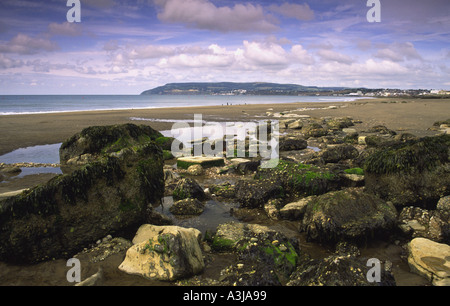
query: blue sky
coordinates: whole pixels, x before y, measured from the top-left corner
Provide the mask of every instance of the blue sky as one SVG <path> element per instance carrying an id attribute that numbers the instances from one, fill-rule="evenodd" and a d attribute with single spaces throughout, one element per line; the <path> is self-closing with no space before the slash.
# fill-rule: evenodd
<path id="1" fill-rule="evenodd" d="M 341 86 L 379 88 L 450 89 L 450 2 L 446 0 L 380 0 L 381 22 L 368 23 L 366 15 L 370 8 L 365 0 L 281 1 L 191 0 L 81 0 L 81 23 L 68 23 L 66 15 L 68 11 L 67 0 L 34 1 L 30 0 L 1 0 L 0 5 L 0 94 L 138 94 L 147 89 L 173 82 L 208 82 L 223 81 L 250 82 L 254 81 L 288 83 L 316 86 Z"/>

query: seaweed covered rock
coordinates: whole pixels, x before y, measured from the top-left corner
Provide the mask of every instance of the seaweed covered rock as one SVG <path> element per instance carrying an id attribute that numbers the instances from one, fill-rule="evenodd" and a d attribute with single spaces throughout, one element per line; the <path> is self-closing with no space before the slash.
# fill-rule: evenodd
<path id="1" fill-rule="evenodd" d="M 216 251 L 236 252 L 239 260 L 246 263 L 248 267 L 256 266 L 260 267 L 263 274 L 267 272 L 267 268 L 272 271 L 281 279 L 288 277 L 294 270 L 301 256 L 299 245 L 295 233 L 286 233 L 271 227 L 255 224 L 231 222 L 219 225 L 212 241 L 212 249 Z M 274 280 L 270 276 L 268 280 Z"/>
<path id="2" fill-rule="evenodd" d="M 353 159 L 358 157 L 359 153 L 357 149 L 353 146 L 348 144 L 343 144 L 341 145 L 329 146 L 329 147 L 321 151 L 318 155 L 323 159 L 325 163 L 336 163 L 342 160 Z"/>
<path id="3" fill-rule="evenodd" d="M 371 268 L 367 266 L 367 262 L 355 256 L 334 254 L 323 259 L 311 259 L 301 262 L 295 272 L 291 274 L 288 286 L 395 286 L 396 284 L 394 277 L 389 270 L 380 268 L 380 282 L 374 281 L 369 281 L 367 276 Z"/>
<path id="4" fill-rule="evenodd" d="M 282 151 L 302 150 L 307 148 L 307 142 L 305 139 L 293 137 L 281 137 L 279 143 L 279 150 Z"/>
<path id="5" fill-rule="evenodd" d="M 169 209 L 172 214 L 177 215 L 200 215 L 204 210 L 204 204 L 198 200 L 196 199 L 188 198 L 186 199 L 180 200 L 175 202 Z"/>
<path id="6" fill-rule="evenodd" d="M 435 137 L 427 137 L 416 140 L 411 140 L 382 147 L 367 157 L 365 161 L 365 184 L 367 191 L 375 194 L 399 207 L 408 206 L 418 206 L 424 208 L 435 208 L 436 204 L 441 197 L 450 194 L 450 166 L 449 159 L 450 135 L 442 135 Z"/>
<path id="7" fill-rule="evenodd" d="M 340 188 L 341 179 L 337 174 L 327 168 L 319 167 L 307 164 L 291 162 L 291 161 L 280 160 L 276 167 L 272 168 L 259 168 L 255 176 L 256 180 L 267 180 L 274 182 L 282 187 L 282 191 L 281 196 L 285 198 L 291 197 L 296 198 L 303 196 L 316 195 L 325 193 L 332 190 L 336 190 Z"/>
<path id="8" fill-rule="evenodd" d="M 328 133 L 327 129 L 326 129 L 321 125 L 318 123 L 312 123 L 308 125 L 303 127 L 302 130 L 303 135 L 304 133 L 305 138 L 316 137 L 326 136 Z"/>
<path id="9" fill-rule="evenodd" d="M 120 152 L 122 149 L 145 144 L 151 141 L 162 139 L 163 135 L 149 126 L 145 125 L 123 124 L 124 125 L 101 126 L 92 126 L 84 129 L 67 140 L 63 142 L 60 148 L 60 164 L 69 164 L 82 165 L 93 161 L 100 157 L 108 154 Z"/>
<path id="10" fill-rule="evenodd" d="M 258 208 L 262 207 L 269 199 L 276 198 L 282 196 L 283 189 L 279 182 L 271 180 L 241 180 L 236 183 L 235 188 L 235 197 L 241 205 L 241 207 Z"/>
<path id="11" fill-rule="evenodd" d="M 136 228 L 146 220 L 149 204 L 158 202 L 163 197 L 164 184 L 162 150 L 155 144 L 150 142 L 141 146 L 124 149 L 124 153 L 119 157 L 105 156 L 68 174 L 56 176 L 47 183 L 28 190 L 19 195 L 0 201 L 0 260 L 15 262 L 32 262 L 72 255 L 87 245 L 109 234 L 120 233 Z"/>
<path id="12" fill-rule="evenodd" d="M 190 198 L 192 198 L 200 200 L 204 200 L 206 197 L 204 191 L 200 185 L 194 179 L 190 178 L 182 178 L 177 184 L 173 192 L 173 196 L 174 200 L 180 200 Z"/>
<path id="13" fill-rule="evenodd" d="M 321 242 L 330 243 L 335 243 L 341 241 L 349 241 L 358 242 L 365 241 L 369 238 L 386 234 L 395 226 L 397 214 L 395 207 L 375 196 L 364 192 L 361 188 L 350 188 L 342 190 L 330 192 L 326 194 L 314 197 L 310 197 L 303 219 L 303 230 L 306 232 L 308 239 Z"/>

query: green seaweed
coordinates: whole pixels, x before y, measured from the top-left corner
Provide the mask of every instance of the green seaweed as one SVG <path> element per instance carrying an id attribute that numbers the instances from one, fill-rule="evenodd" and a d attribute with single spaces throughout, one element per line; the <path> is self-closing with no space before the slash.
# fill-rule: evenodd
<path id="1" fill-rule="evenodd" d="M 364 170 L 369 173 L 381 174 L 404 173 L 411 173 L 415 171 L 421 172 L 425 170 L 433 170 L 440 164 L 448 162 L 448 151 L 450 144 L 450 135 L 445 134 L 437 137 L 427 137 L 417 140 L 410 140 L 403 143 L 394 144 L 380 149 L 368 157 L 364 165 Z"/>
<path id="2" fill-rule="evenodd" d="M 364 170 L 361 168 L 351 168 L 349 169 L 345 169 L 344 172 L 348 174 L 351 174 L 364 175 Z"/>

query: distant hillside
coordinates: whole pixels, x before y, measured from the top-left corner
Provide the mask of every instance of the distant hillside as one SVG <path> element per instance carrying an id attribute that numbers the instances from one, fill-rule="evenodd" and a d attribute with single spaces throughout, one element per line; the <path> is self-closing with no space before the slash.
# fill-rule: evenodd
<path id="1" fill-rule="evenodd" d="M 219 82 L 217 83 L 171 83 L 142 92 L 141 95 L 173 95 L 180 94 L 184 95 L 188 94 L 195 95 L 290 95 L 315 94 L 346 91 L 350 89 L 342 87 L 325 87 L 305 86 L 293 84 L 282 84 L 257 82 L 245 83 L 223 82 Z"/>

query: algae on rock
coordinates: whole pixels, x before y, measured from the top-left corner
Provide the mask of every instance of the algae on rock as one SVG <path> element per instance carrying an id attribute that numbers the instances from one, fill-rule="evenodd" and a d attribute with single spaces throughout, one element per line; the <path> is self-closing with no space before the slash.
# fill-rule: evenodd
<path id="1" fill-rule="evenodd" d="M 145 221 L 149 204 L 157 202 L 163 197 L 164 189 L 163 160 L 161 148 L 151 141 L 146 141 L 141 145 L 135 145 L 121 149 L 123 153 L 115 157 L 113 153 L 100 155 L 95 161 L 79 167 L 69 174 L 58 175 L 45 184 L 33 188 L 13 197 L 8 198 L 0 202 L 0 260 L 15 262 L 36 262 L 49 259 L 72 255 L 89 244 L 107 235 L 132 230 Z M 124 127 L 116 126 L 113 130 L 123 130 L 137 139 L 147 139 L 146 128 L 137 129 L 128 125 Z M 99 142 L 108 145 L 112 134 L 123 140 L 122 135 L 108 132 L 104 136 L 99 131 L 111 131 L 106 128 L 92 129 L 97 139 L 104 139 Z M 68 140 L 65 148 L 72 153 L 78 150 L 68 147 Z M 101 147 L 95 147 L 96 152 L 104 151 Z M 143 135 L 138 134 L 139 129 Z"/>

